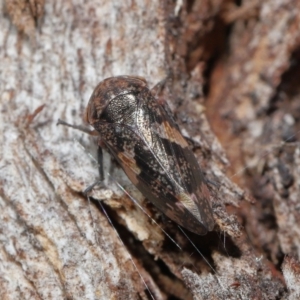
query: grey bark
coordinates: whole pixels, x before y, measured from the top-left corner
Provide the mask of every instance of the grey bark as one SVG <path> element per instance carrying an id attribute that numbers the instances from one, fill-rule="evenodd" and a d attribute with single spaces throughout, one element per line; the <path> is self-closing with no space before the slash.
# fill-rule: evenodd
<path id="1" fill-rule="evenodd" d="M 259 167 L 251 167 L 250 172 L 234 177 L 241 187 L 235 184 L 231 175 L 261 157 L 263 141 L 268 147 L 297 132 L 299 88 L 288 94 L 292 86 L 286 86 L 286 76 L 295 74 L 291 60 L 298 66 L 299 30 L 299 1 L 252 1 L 239 7 L 230 2 L 214 1 L 177 2 L 145 1 L 64 1 L 8 1 L 1 3 L 0 32 L 1 55 L 0 90 L 1 99 L 0 226 L 0 299 L 141 299 L 166 299 L 171 296 L 183 299 L 295 299 L 299 296 L 299 208 L 299 146 L 297 142 L 279 147 L 277 151 L 268 151 Z M 212 202 L 216 224 L 215 231 L 203 237 L 190 236 L 206 259 L 197 253 L 175 224 L 170 224 L 136 191 L 120 169 L 105 156 L 106 186 L 93 190 L 92 197 L 101 200 L 116 226 L 114 230 L 96 201 L 89 202 L 82 192 L 99 178 L 95 158 L 96 141 L 88 135 L 69 128 L 55 126 L 59 117 L 71 123 L 83 124 L 82 116 L 89 97 L 97 83 L 104 78 L 123 74 L 144 76 L 151 86 L 168 77 L 168 82 L 164 94 L 177 117 L 182 132 L 190 142 L 211 185 L 213 196 Z M 120 186 L 136 199 L 148 214 L 170 234 L 182 249 L 178 249 L 152 220 L 134 204 Z M 274 106 L 280 96 L 295 109 Z M 42 105 L 46 106 L 32 119 L 32 113 Z"/>

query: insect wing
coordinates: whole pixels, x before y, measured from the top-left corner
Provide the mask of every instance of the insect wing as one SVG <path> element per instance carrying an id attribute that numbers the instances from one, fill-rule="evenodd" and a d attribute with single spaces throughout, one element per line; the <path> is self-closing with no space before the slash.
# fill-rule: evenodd
<path id="1" fill-rule="evenodd" d="M 214 222 L 210 203 L 211 199 L 210 193 L 203 174 L 193 152 L 190 150 L 186 141 L 181 134 L 178 127 L 171 114 L 167 105 L 161 105 L 151 96 L 146 107 L 150 107 L 149 114 L 151 118 L 150 124 L 152 132 L 156 139 L 160 141 L 161 146 L 167 154 L 168 160 L 165 166 L 169 165 L 168 174 L 172 178 L 172 182 L 177 182 L 175 188 L 177 201 L 175 206 L 183 207 L 180 218 L 182 222 L 176 222 L 191 231 L 200 234 L 204 234 L 208 231 L 212 230 L 214 226 Z M 154 156 L 160 150 L 150 147 Z M 160 156 L 156 158 L 160 161 Z M 172 214 L 172 210 L 168 213 Z"/>
<path id="2" fill-rule="evenodd" d="M 167 112 L 165 108 L 156 101 L 149 90 L 145 89 L 143 93 L 138 95 L 129 94 L 124 96 L 123 102 L 118 98 L 115 102 L 122 105 L 122 112 L 117 122 L 103 124 L 100 130 L 106 145 L 112 154 L 117 159 L 127 175 L 140 191 L 159 209 L 171 219 L 185 228 L 198 234 L 205 234 L 208 230 L 212 230 L 214 225 L 210 204 L 210 194 L 204 178 L 197 161 L 193 153 L 179 131 L 177 126 L 171 115 Z M 105 115 L 111 114 L 115 107 L 112 102 Z"/>

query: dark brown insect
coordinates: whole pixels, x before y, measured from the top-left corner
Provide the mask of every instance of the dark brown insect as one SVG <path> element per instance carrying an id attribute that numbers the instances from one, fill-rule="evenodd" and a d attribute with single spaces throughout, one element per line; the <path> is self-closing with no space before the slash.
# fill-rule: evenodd
<path id="1" fill-rule="evenodd" d="M 95 130 L 99 135 L 99 145 L 103 144 L 118 162 L 134 185 L 160 210 L 173 221 L 192 232 L 203 235 L 212 230 L 214 226 L 209 188 L 193 152 L 189 149 L 188 144 L 181 134 L 177 125 L 167 106 L 157 101 L 143 78 L 130 76 L 119 76 L 105 79 L 95 89 L 89 101 L 86 112 L 85 119 Z"/>

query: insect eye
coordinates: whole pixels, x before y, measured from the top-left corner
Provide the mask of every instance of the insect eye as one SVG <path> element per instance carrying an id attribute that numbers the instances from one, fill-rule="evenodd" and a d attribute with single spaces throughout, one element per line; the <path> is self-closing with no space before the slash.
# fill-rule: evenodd
<path id="1" fill-rule="evenodd" d="M 90 101 L 86 109 L 84 117 L 85 122 L 86 122 L 92 125 L 99 117 L 97 115 L 97 110 L 95 106 L 95 101 Z"/>

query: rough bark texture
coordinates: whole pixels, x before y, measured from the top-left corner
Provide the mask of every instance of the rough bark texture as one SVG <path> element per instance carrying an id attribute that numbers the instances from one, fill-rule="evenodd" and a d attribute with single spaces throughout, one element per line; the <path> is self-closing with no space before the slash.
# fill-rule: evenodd
<path id="1" fill-rule="evenodd" d="M 298 138 L 300 111 L 300 0 L 234 1 L 139 1 L 50 1 L 6 1 L 1 3 L 0 30 L 1 59 L 0 100 L 1 155 L 0 174 L 0 299 L 152 299 L 202 299 L 298 299 L 300 295 L 300 214 L 300 156 Z M 145 76 L 151 86 L 168 77 L 167 85 L 163 92 L 209 181 L 213 196 L 212 202 L 216 223 L 215 230 L 205 236 L 188 235 L 201 254 L 192 245 L 176 225 L 167 220 L 137 192 L 119 168 L 105 155 L 106 185 L 92 191 L 92 202 L 88 202 L 82 191 L 98 179 L 97 164 L 94 159 L 96 144 L 90 136 L 68 128 L 55 126 L 58 117 L 72 123 L 82 124 L 82 116 L 89 97 L 97 83 L 104 78 L 122 74 Z M 136 199 L 144 209 L 177 243 L 172 242 L 151 219 L 134 204 L 120 186 Z M 98 203 L 95 199 L 101 199 L 116 228 L 110 224 Z M 31 115 L 38 108 L 36 116 Z"/>

